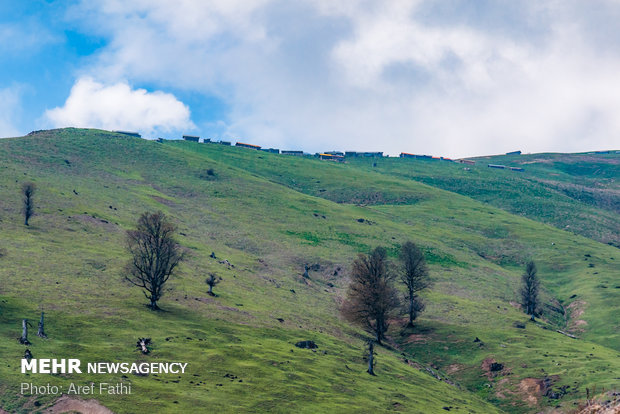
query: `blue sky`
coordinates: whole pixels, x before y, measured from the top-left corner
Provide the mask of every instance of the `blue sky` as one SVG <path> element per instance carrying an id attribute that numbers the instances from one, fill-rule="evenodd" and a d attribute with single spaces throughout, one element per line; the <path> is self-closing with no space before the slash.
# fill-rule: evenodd
<path id="1" fill-rule="evenodd" d="M 620 148 L 620 0 L 559 1 L 501 0 L 487 1 L 435 0 L 296 0 L 132 0 L 16 1 L 0 0 L 0 137 L 22 135 L 36 129 L 70 126 L 137 130 L 147 137 L 179 138 L 184 132 L 216 139 L 238 140 L 286 149 L 383 151 L 394 155 L 402 151 L 456 157 L 500 153 L 518 149 L 528 152 L 567 152 Z"/>

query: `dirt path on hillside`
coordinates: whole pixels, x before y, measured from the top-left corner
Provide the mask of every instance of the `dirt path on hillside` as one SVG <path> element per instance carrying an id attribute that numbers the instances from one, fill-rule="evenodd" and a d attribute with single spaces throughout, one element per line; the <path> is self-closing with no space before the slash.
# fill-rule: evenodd
<path id="1" fill-rule="evenodd" d="M 96 400 L 82 400 L 71 398 L 65 395 L 64 395 L 58 399 L 55 404 L 44 411 L 44 414 L 78 413 L 83 414 L 115 414 L 110 410 L 102 405 Z"/>

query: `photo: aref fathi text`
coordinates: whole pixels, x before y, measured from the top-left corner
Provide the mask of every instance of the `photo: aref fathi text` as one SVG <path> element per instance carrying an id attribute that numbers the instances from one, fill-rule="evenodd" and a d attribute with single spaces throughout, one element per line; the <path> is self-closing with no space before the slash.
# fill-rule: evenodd
<path id="1" fill-rule="evenodd" d="M 131 394 L 132 390 L 130 383 L 110 383 L 103 382 L 99 383 L 91 383 L 87 385 L 78 385 L 74 383 L 70 383 L 67 387 L 52 385 L 48 383 L 44 385 L 36 385 L 32 383 L 20 383 L 20 393 L 23 395 L 57 395 L 66 393 L 68 395 L 83 395 L 106 394 L 114 395 Z"/>

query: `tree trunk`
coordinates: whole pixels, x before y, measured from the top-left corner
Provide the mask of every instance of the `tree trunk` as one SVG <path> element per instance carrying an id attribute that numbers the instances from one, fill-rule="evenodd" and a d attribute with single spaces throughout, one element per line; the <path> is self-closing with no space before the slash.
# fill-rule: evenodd
<path id="1" fill-rule="evenodd" d="M 20 343 L 26 345 L 30 345 L 30 341 L 29 343 L 27 336 L 28 336 L 28 330 L 27 325 L 28 327 L 28 321 L 27 319 L 23 319 L 22 322 L 22 335 L 20 339 L 19 340 Z"/>
<path id="2" fill-rule="evenodd" d="M 159 308 L 155 299 L 151 298 L 150 301 L 151 301 L 150 306 L 151 309 L 154 310 L 158 310 Z"/>
<path id="3" fill-rule="evenodd" d="M 414 313 L 414 297 L 413 292 L 410 291 L 409 294 L 409 321 L 408 325 L 409 327 L 413 327 Z"/>
<path id="4" fill-rule="evenodd" d="M 148 348 L 147 347 L 147 339 L 145 338 L 139 338 L 138 344 L 142 353 L 144 354 L 148 354 L 149 352 Z"/>
<path id="5" fill-rule="evenodd" d="M 41 312 L 41 317 L 38 325 L 38 329 L 37 336 L 41 337 L 42 338 L 47 338 L 47 336 L 44 331 L 44 312 Z"/>
<path id="6" fill-rule="evenodd" d="M 533 321 L 535 321 L 535 317 L 534 313 L 531 313 L 531 321 L 535 322 Z"/>
<path id="7" fill-rule="evenodd" d="M 208 294 L 212 296 L 213 296 L 213 291 L 212 293 L 213 285 L 209 285 L 209 287 Z"/>
<path id="8" fill-rule="evenodd" d="M 375 375 L 374 370 L 374 345 L 372 340 L 371 339 L 368 343 L 368 349 L 369 353 L 368 358 L 368 370 L 367 372 L 371 375 Z"/>

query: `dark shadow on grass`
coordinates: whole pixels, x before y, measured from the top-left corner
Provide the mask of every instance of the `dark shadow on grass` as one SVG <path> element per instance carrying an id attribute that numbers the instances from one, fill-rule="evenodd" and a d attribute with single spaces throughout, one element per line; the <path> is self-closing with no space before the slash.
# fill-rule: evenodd
<path id="1" fill-rule="evenodd" d="M 142 305 L 144 306 L 149 310 L 154 312 L 163 313 L 168 313 L 171 312 L 158 306 L 157 308 L 153 308 L 150 304 L 146 304 Z"/>
<path id="2" fill-rule="evenodd" d="M 408 325 L 403 326 L 399 333 L 401 337 L 404 336 L 414 334 L 428 335 L 433 333 L 436 329 L 429 325 L 417 323 L 412 326 Z"/>

